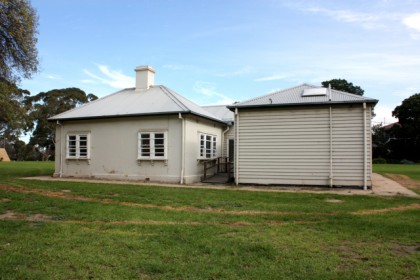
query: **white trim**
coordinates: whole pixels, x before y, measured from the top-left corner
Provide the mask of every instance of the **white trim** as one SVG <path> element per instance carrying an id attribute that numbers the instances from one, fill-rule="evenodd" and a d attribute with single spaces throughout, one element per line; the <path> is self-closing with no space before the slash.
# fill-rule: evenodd
<path id="1" fill-rule="evenodd" d="M 66 159 L 90 159 L 90 148 L 91 144 L 90 137 L 90 133 L 88 132 L 69 132 L 66 136 Z M 70 145 L 70 141 L 70 137 L 75 137 L 71 141 L 74 141 L 74 144 Z M 82 145 L 81 144 L 82 141 L 86 141 L 86 146 Z M 86 155 L 82 152 L 85 148 L 86 150 Z M 75 150 L 71 152 L 72 156 L 71 154 L 70 156 L 70 149 Z M 84 140 L 83 137 L 87 137 Z"/>
<path id="2" fill-rule="evenodd" d="M 166 160 L 167 158 L 167 141 L 168 143 L 167 131 L 139 131 L 138 134 L 138 152 L 137 159 L 140 160 Z M 163 134 L 163 138 L 158 138 L 163 140 L 163 156 L 155 156 L 157 147 L 155 145 L 155 139 L 156 134 Z M 149 134 L 149 155 L 147 156 L 142 155 L 143 152 L 142 147 L 142 140 L 146 140 L 146 138 L 142 139 L 142 134 Z"/>
<path id="3" fill-rule="evenodd" d="M 198 159 L 212 159 L 217 158 L 217 136 L 212 134 L 204 133 L 199 132 L 198 137 Z M 210 157 L 206 157 L 209 153 L 207 146 L 207 144 L 210 140 Z M 201 142 L 203 137 L 204 145 L 203 143 L 203 146 Z M 210 137 L 210 139 L 207 138 Z"/>

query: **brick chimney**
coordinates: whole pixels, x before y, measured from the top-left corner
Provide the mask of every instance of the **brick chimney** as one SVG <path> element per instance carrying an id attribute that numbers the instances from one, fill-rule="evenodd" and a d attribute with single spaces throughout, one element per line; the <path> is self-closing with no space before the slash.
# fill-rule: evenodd
<path id="1" fill-rule="evenodd" d="M 150 87 L 154 85 L 154 78 L 155 70 L 150 66 L 139 66 L 135 68 L 136 76 L 136 86 L 135 90 L 137 91 L 141 91 L 149 89 Z"/>

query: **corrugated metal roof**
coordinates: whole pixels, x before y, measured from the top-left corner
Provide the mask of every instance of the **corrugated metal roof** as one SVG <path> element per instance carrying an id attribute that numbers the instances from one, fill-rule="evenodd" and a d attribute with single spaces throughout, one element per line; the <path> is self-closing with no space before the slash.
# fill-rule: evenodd
<path id="1" fill-rule="evenodd" d="M 203 108 L 212 114 L 216 116 L 224 121 L 229 122 L 233 122 L 234 120 L 234 113 L 226 107 L 228 106 L 226 105 L 214 105 L 212 106 L 203 106 Z"/>
<path id="2" fill-rule="evenodd" d="M 133 88 L 126 89 L 104 97 L 74 109 L 64 112 L 49 119 L 52 120 L 88 119 L 145 115 L 173 114 L 174 113 L 191 113 L 202 117 L 220 122 L 223 122 L 223 120 L 189 100 L 166 87 L 160 85 L 151 87 L 147 90 L 137 91 Z"/>
<path id="3" fill-rule="evenodd" d="M 323 95 L 303 96 L 303 90 L 308 89 L 322 88 L 322 87 L 304 84 L 298 86 L 251 99 L 247 101 L 236 103 L 227 107 L 230 108 L 252 107 L 275 106 L 284 106 L 301 105 L 341 103 L 377 103 L 378 101 L 374 99 L 344 92 L 332 89 L 331 92 L 331 100 L 329 100 L 329 91 L 327 88 L 327 94 Z"/>

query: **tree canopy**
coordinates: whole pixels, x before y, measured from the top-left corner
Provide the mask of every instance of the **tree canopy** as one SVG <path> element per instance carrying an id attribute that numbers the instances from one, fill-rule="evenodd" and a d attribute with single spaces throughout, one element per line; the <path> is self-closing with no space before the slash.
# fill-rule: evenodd
<path id="1" fill-rule="evenodd" d="M 394 117 L 398 118 L 400 122 L 383 127 L 376 127 L 374 130 L 373 140 L 374 152 L 374 157 L 382 157 L 394 160 L 408 159 L 409 160 L 416 161 L 420 159 L 420 93 L 417 93 L 402 101 L 402 104 L 396 107 L 392 113 Z"/>
<path id="2" fill-rule="evenodd" d="M 54 151 L 55 139 L 55 124 L 47 121 L 49 118 L 53 116 L 74 108 L 83 104 L 98 99 L 94 94 L 87 94 L 79 88 L 66 88 L 64 89 L 56 89 L 46 92 L 42 92 L 36 95 L 26 98 L 26 103 L 31 109 L 30 116 L 36 125 L 29 142 L 30 145 L 35 145 L 46 154 L 47 158 L 53 149 Z"/>
<path id="3" fill-rule="evenodd" d="M 338 90 L 354 94 L 362 96 L 364 94 L 364 90 L 361 87 L 353 85 L 353 83 L 346 81 L 348 80 L 342 79 L 334 79 L 326 81 L 325 81 L 321 83 L 323 87 L 324 87 L 328 88 L 330 84 L 332 89 Z"/>
<path id="4" fill-rule="evenodd" d="M 19 81 L 20 77 L 29 78 L 38 70 L 38 53 L 36 48 L 38 20 L 36 12 L 30 4 L 28 0 L 0 0 L 0 77 L 11 83 Z"/>
<path id="5" fill-rule="evenodd" d="M 29 131 L 33 127 L 32 122 L 30 117 L 27 113 L 29 109 L 28 104 L 25 103 L 26 98 L 30 95 L 29 91 L 18 88 L 14 83 L 11 83 L 0 77 L 0 135 L 9 139 L 19 137 L 23 133 Z"/>

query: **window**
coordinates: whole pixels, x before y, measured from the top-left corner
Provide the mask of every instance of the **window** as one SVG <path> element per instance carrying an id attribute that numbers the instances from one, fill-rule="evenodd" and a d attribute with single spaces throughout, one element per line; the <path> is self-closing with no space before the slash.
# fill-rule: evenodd
<path id="1" fill-rule="evenodd" d="M 89 134 L 68 134 L 67 137 L 67 158 L 72 159 L 87 159 L 90 157 L 89 150 Z"/>
<path id="2" fill-rule="evenodd" d="M 209 158 L 215 158 L 216 156 L 216 146 L 217 148 L 216 136 L 207 134 L 203 134 L 201 133 L 199 137 L 200 137 L 200 154 L 199 152 L 200 158 L 206 159 Z"/>
<path id="3" fill-rule="evenodd" d="M 138 137 L 138 159 L 167 159 L 167 132 L 139 132 Z"/>

